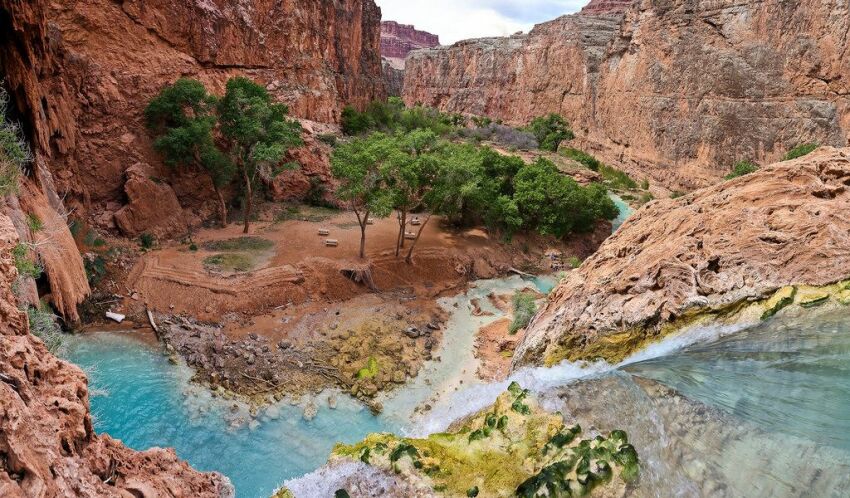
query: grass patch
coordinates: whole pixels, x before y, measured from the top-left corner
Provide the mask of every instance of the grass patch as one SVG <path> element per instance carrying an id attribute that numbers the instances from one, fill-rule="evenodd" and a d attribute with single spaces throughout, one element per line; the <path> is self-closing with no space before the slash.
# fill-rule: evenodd
<path id="1" fill-rule="evenodd" d="M 629 190 L 638 188 L 638 184 L 626 173 L 606 165 L 600 164 L 599 171 L 602 175 L 604 183 L 609 187 L 613 189 Z"/>
<path id="2" fill-rule="evenodd" d="M 567 158 L 578 162 L 593 171 L 599 171 L 603 164 L 592 155 L 577 149 L 568 147 L 561 150 L 560 154 Z"/>
<path id="3" fill-rule="evenodd" d="M 757 165 L 749 161 L 741 161 L 734 165 L 732 171 L 724 179 L 729 180 L 743 176 L 756 172 L 759 168 Z"/>
<path id="4" fill-rule="evenodd" d="M 62 332 L 61 328 L 58 323 L 58 319 L 49 309 L 44 303 L 38 308 L 30 306 L 27 310 L 28 319 L 31 333 L 39 338 L 43 341 L 50 352 L 57 355 L 61 354 L 64 346 Z"/>
<path id="5" fill-rule="evenodd" d="M 211 251 L 221 252 L 230 251 L 243 252 L 271 250 L 274 246 L 274 242 L 260 237 L 248 236 L 215 241 L 210 241 L 203 244 L 204 249 Z"/>
<path id="6" fill-rule="evenodd" d="M 512 335 L 517 333 L 518 331 L 527 327 L 533 317 L 537 311 L 536 299 L 534 295 L 522 292 L 517 290 L 513 298 L 514 318 L 509 327 L 509 333 Z"/>
<path id="7" fill-rule="evenodd" d="M 30 249 L 24 244 L 18 244 L 13 248 L 12 253 L 14 261 L 14 264 L 18 272 L 19 276 L 36 279 L 41 276 L 43 269 L 34 260 L 30 258 Z"/>
<path id="8" fill-rule="evenodd" d="M 323 222 L 339 214 L 340 210 L 325 206 L 287 206 L 280 210 L 275 217 L 275 223 L 281 223 L 287 221 L 304 221 L 316 223 Z"/>
<path id="9" fill-rule="evenodd" d="M 783 161 L 788 161 L 792 160 L 808 155 L 819 147 L 819 145 L 815 143 L 810 143 L 806 144 L 803 144 L 796 147 L 791 150 L 783 157 Z"/>
<path id="10" fill-rule="evenodd" d="M 205 267 L 212 270 L 223 271 L 246 272 L 254 268 L 254 259 L 243 254 L 229 253 L 225 253 L 212 256 L 205 258 L 203 262 Z"/>

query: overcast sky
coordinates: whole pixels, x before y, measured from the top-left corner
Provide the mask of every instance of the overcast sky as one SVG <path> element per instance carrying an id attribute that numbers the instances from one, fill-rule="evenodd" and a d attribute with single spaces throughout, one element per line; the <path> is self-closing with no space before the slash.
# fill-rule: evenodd
<path id="1" fill-rule="evenodd" d="M 413 24 L 418 28 L 440 36 L 441 43 L 450 44 L 463 39 L 490 36 L 504 36 L 520 31 L 528 32 L 534 24 L 553 19 L 561 15 L 576 12 L 590 0 L 375 0 L 382 10 L 384 20 L 392 20 L 405 24 Z"/>

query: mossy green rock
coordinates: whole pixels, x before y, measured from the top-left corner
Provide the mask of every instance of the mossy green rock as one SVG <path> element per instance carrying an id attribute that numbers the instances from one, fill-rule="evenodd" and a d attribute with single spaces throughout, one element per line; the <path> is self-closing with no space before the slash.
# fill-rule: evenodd
<path id="1" fill-rule="evenodd" d="M 560 414 L 551 414 L 541 410 L 534 396 L 514 383 L 492 406 L 456 424 L 458 428 L 449 432 L 432 435 L 425 439 L 402 438 L 391 434 L 372 434 L 356 445 L 339 445 L 334 449 L 332 458 L 357 460 L 399 475 L 419 485 L 426 486 L 446 496 L 476 496 L 499 497 L 522 496 L 568 496 L 591 495 L 604 489 L 606 497 L 626 494 L 627 483 L 637 478 L 639 469 L 638 455 L 624 431 L 616 430 L 607 435 L 585 435 L 579 425 L 566 426 Z"/>
<path id="2" fill-rule="evenodd" d="M 765 310 L 762 315 L 762 320 L 765 320 L 775 315 L 784 308 L 792 304 L 793 304 L 797 291 L 796 287 L 792 286 L 786 286 L 779 290 L 770 298 L 765 302 Z"/>
<path id="3" fill-rule="evenodd" d="M 800 306 L 807 308 L 813 308 L 825 304 L 830 299 L 830 295 L 828 292 L 816 290 L 811 290 L 800 293 L 799 300 Z"/>

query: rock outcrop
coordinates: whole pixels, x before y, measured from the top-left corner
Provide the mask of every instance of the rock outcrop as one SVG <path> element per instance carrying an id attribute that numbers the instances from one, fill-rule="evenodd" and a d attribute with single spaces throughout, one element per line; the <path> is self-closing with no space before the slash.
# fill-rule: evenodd
<path id="1" fill-rule="evenodd" d="M 421 102 L 447 111 L 490 116 L 520 125 L 539 115 L 556 111 L 567 117 L 578 133 L 577 145 L 634 174 L 673 189 L 690 190 L 716 182 L 740 159 L 770 163 L 800 143 L 813 142 L 845 147 L 850 139 L 850 67 L 847 63 L 850 7 L 846 2 L 760 0 L 670 1 L 640 0 L 622 10 L 627 1 L 592 1 L 585 11 L 536 26 L 529 35 L 461 42 L 452 46 L 415 52 L 407 61 L 404 97 L 408 103 Z"/>
<path id="2" fill-rule="evenodd" d="M 404 60 L 411 51 L 423 48 L 429 48 L 439 46 L 439 36 L 423 31 L 417 30 L 414 26 L 401 24 L 394 21 L 383 21 L 381 24 L 381 55 L 390 61 L 396 69 L 404 69 Z"/>
<path id="3" fill-rule="evenodd" d="M 25 497 L 139 497 L 152 498 L 164 496 L 232 497 L 234 492 L 228 480 L 217 474 L 200 474 L 178 459 L 172 450 L 155 449 L 141 453 L 132 451 L 110 437 L 94 434 L 90 412 L 86 378 L 78 368 L 53 356 L 41 340 L 30 334 L 27 316 L 16 307 L 11 285 L 17 277 L 10 252 L 19 239 L 10 218 L 0 214 L 0 496 L 12 498 Z"/>
<path id="4" fill-rule="evenodd" d="M 838 305 L 850 304 L 850 220 L 850 149 L 825 148 L 798 160 L 775 164 L 752 174 L 675 199 L 651 202 L 638 211 L 576 271 L 571 272 L 551 294 L 547 305 L 532 322 L 515 356 L 514 367 L 530 364 L 554 365 L 562 360 L 594 360 L 600 358 L 615 362 L 668 333 L 706 321 L 736 323 L 741 320 L 766 320 L 786 306 L 811 307 L 833 301 Z"/>
<path id="5" fill-rule="evenodd" d="M 625 12 L 636 0 L 591 0 L 581 11 L 582 14 L 596 14 L 619 13 Z"/>
<path id="6" fill-rule="evenodd" d="M 221 93 L 228 78 L 243 74 L 265 85 L 277 99 L 290 105 L 293 116 L 327 122 L 336 122 L 344 105 L 362 106 L 384 95 L 380 53 L 380 11 L 372 0 L 342 0 L 335 2 L 248 0 L 238 2 L 197 0 L 111 1 L 64 2 L 0 0 L 0 18 L 3 24 L 0 46 L 3 74 L 35 149 L 45 156 L 60 195 L 77 216 L 87 217 L 101 228 L 114 229 L 110 215 L 120 208 L 125 198 L 126 169 L 138 163 L 152 165 L 156 176 L 171 184 L 181 205 L 200 214 L 215 212 L 210 182 L 195 171 L 171 172 L 155 152 L 141 117 L 145 105 L 163 86 L 184 75 L 202 80 L 212 92 Z"/>

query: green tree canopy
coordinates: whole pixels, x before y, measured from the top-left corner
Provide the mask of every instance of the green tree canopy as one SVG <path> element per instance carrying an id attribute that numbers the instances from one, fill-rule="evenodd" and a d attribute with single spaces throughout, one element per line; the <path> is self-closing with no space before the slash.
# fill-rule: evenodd
<path id="1" fill-rule="evenodd" d="M 198 167 L 206 172 L 211 179 L 219 201 L 219 207 L 222 227 L 227 225 L 227 209 L 222 190 L 233 181 L 236 171 L 234 165 L 224 153 L 216 146 L 214 135 L 217 121 L 216 110 L 217 99 L 208 93 L 202 83 L 196 80 L 181 78 L 172 85 L 166 87 L 150 102 L 145 111 L 145 116 L 148 127 L 155 136 L 154 148 L 163 155 L 165 163 L 171 167 L 190 166 Z"/>
<path id="2" fill-rule="evenodd" d="M 219 101 L 217 106 L 222 137 L 227 141 L 230 158 L 235 165 L 242 178 L 245 191 L 245 207 L 244 232 L 248 233 L 252 210 L 255 183 L 261 178 L 268 180 L 277 172 L 275 168 L 281 164 L 289 149 L 302 145 L 300 124 L 287 118 L 288 108 L 285 104 L 275 103 L 265 88 L 244 77 L 236 77 L 228 81 L 225 96 Z M 298 166 L 291 163 L 282 166 L 292 168 Z"/>
<path id="3" fill-rule="evenodd" d="M 546 116 L 535 118 L 530 124 L 528 128 L 535 136 L 541 149 L 556 152 L 563 141 L 572 140 L 575 136 L 565 119 L 557 114 L 553 113 Z"/>
<path id="4" fill-rule="evenodd" d="M 361 229 L 360 258 L 365 258 L 366 229 L 371 218 L 386 218 L 392 211 L 396 193 L 387 187 L 386 168 L 400 160 L 398 147 L 395 138 L 381 133 L 375 133 L 367 137 L 351 141 L 336 148 L 331 159 L 332 173 L 340 182 L 337 194 L 340 200 L 347 202 L 355 213 Z"/>

